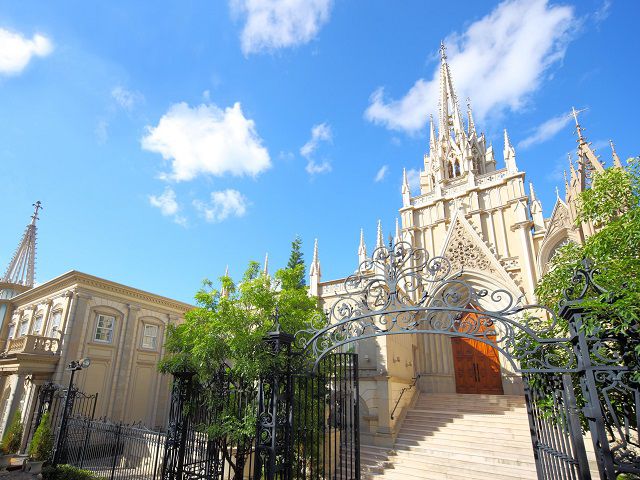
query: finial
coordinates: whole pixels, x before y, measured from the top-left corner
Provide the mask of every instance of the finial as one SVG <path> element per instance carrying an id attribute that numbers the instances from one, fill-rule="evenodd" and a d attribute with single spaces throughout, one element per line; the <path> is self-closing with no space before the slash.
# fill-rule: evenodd
<path id="1" fill-rule="evenodd" d="M 378 220 L 377 229 L 377 239 L 376 248 L 379 248 L 384 246 L 384 242 L 382 228 L 381 220 Z"/>
<path id="2" fill-rule="evenodd" d="M 314 250 L 312 263 L 317 263 L 318 261 L 318 239 L 316 238 L 314 242 Z"/>
<path id="3" fill-rule="evenodd" d="M 620 168 L 622 167 L 622 164 L 618 155 L 615 149 L 615 148 L 614 144 L 612 140 L 609 140 L 610 146 L 612 151 L 612 155 L 614 162 L 614 166 Z"/>
<path id="4" fill-rule="evenodd" d="M 443 41 L 441 41 L 440 44 L 440 48 L 439 48 L 441 59 L 443 62 L 446 61 L 447 58 L 446 53 L 446 47 Z"/>
<path id="5" fill-rule="evenodd" d="M 265 255 L 264 266 L 263 270 L 263 274 L 266 276 L 268 276 L 268 251 Z"/>
<path id="6" fill-rule="evenodd" d="M 534 187 L 532 182 L 530 182 L 530 192 L 531 200 L 534 201 L 537 199 L 535 194 Z"/>
<path id="7" fill-rule="evenodd" d="M 505 148 L 510 148 L 511 146 L 510 140 L 507 131 L 506 127 L 504 130 L 504 138 Z"/>
<path id="8" fill-rule="evenodd" d="M 31 218 L 32 218 L 32 220 L 31 224 L 35 224 L 36 220 L 40 219 L 39 218 L 38 215 L 38 211 L 41 209 L 43 209 L 42 205 L 40 201 L 35 201 L 37 202 L 31 205 L 34 207 L 34 212 Z"/>
<path id="9" fill-rule="evenodd" d="M 560 200 L 559 189 L 557 185 L 555 188 L 555 189 L 557 200 Z M 566 180 L 566 170 L 565 172 L 565 182 Z"/>
<path id="10" fill-rule="evenodd" d="M 401 240 L 400 232 L 399 221 L 397 217 L 395 219 L 395 242 L 396 244 L 400 242 Z"/>
<path id="11" fill-rule="evenodd" d="M 576 110 L 575 107 L 572 107 L 571 115 L 573 116 L 576 126 L 576 131 L 578 135 L 578 141 L 580 142 L 584 141 L 583 138 L 582 131 L 584 129 L 580 126 L 578 118 L 578 114 L 583 112 L 587 109 Z"/>

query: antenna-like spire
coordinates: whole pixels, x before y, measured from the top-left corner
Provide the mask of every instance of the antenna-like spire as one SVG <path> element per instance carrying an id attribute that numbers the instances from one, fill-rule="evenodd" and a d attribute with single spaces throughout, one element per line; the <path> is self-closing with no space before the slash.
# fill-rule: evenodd
<path id="1" fill-rule="evenodd" d="M 410 193 L 410 188 L 406 171 L 406 168 L 403 168 L 403 177 L 402 192 L 403 194 L 408 193 Z"/>
<path id="2" fill-rule="evenodd" d="M 475 130 L 475 124 L 472 113 L 471 103 L 470 98 L 467 98 L 467 103 L 468 125 L 468 133 L 470 136 L 474 133 L 476 133 Z"/>
<path id="3" fill-rule="evenodd" d="M 396 244 L 400 243 L 401 239 L 400 232 L 399 221 L 397 217 L 395 219 L 395 234 L 394 243 Z"/>
<path id="4" fill-rule="evenodd" d="M 24 286 L 31 288 L 34 284 L 35 274 L 36 242 L 37 231 L 36 222 L 38 219 L 38 213 L 42 206 L 39 200 L 33 205 L 34 209 L 30 224 L 27 227 L 19 245 L 13 256 L 5 273 L 0 282 Z"/>
<path id="5" fill-rule="evenodd" d="M 614 162 L 614 166 L 618 168 L 622 168 L 622 164 L 618 155 L 615 149 L 615 148 L 614 144 L 612 140 L 609 140 L 610 145 L 611 147 L 613 160 Z"/>
<path id="6" fill-rule="evenodd" d="M 268 262 L 269 260 L 268 255 L 268 251 L 265 255 L 264 265 L 263 270 L 263 274 L 266 276 L 268 276 Z"/>
<path id="7" fill-rule="evenodd" d="M 367 258 L 367 253 L 366 246 L 364 238 L 364 231 L 361 227 L 360 238 L 360 240 L 358 250 L 358 265 L 361 265 Z"/>
<path id="8" fill-rule="evenodd" d="M 530 182 L 530 196 L 532 201 L 536 201 L 537 199 L 536 195 L 535 194 L 534 187 L 532 182 Z"/>
<path id="9" fill-rule="evenodd" d="M 313 276 L 320 276 L 320 265 L 318 253 L 318 240 L 316 237 L 314 244 L 314 249 L 312 263 L 310 269 L 310 275 Z"/>
<path id="10" fill-rule="evenodd" d="M 578 142 L 584 142 L 584 139 L 582 133 L 582 128 L 579 123 L 578 116 L 578 114 L 585 111 L 587 109 L 576 110 L 575 107 L 572 107 L 571 115 L 573 116 L 576 126 L 576 132 L 578 136 Z"/>
<path id="11" fill-rule="evenodd" d="M 451 75 L 447 61 L 446 48 L 442 41 L 440 46 L 441 66 L 440 76 L 441 78 L 440 93 L 440 118 L 439 133 L 440 137 L 449 136 L 450 127 L 453 127 L 456 135 L 462 135 L 464 130 L 455 92 L 453 86 Z M 451 102 L 452 113 L 449 115 L 449 102 Z"/>
<path id="12" fill-rule="evenodd" d="M 377 237 L 376 248 L 379 248 L 384 246 L 384 239 L 382 229 L 381 220 L 378 220 L 377 227 Z"/>

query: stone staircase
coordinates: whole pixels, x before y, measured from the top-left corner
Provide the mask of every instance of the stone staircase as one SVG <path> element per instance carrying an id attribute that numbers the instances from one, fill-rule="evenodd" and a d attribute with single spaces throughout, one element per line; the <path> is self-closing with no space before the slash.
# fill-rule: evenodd
<path id="1" fill-rule="evenodd" d="M 523 480 L 536 478 L 536 474 L 524 398 L 519 396 L 436 394 L 422 393 L 414 408 L 407 413 L 393 449 L 365 445 L 361 446 L 362 477 L 374 480 L 461 479 Z"/>

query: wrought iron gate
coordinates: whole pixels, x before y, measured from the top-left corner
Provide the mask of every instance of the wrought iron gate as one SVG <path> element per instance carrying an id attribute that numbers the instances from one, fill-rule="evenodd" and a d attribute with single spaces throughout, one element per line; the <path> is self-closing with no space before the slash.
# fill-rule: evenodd
<path id="1" fill-rule="evenodd" d="M 173 385 L 169 424 L 163 467 L 162 478 L 168 480 L 223 479 L 333 479 L 356 480 L 360 478 L 359 452 L 358 375 L 357 355 L 349 353 L 337 353 L 326 356 L 315 371 L 303 372 L 275 372 L 255 385 L 245 385 L 233 377 L 227 368 L 221 368 L 218 374 L 202 385 L 190 374 L 175 375 Z M 214 427 L 222 421 L 240 424 L 255 421 L 256 428 L 253 434 L 223 435 Z M 289 338 L 276 330 L 266 342 L 271 347 L 286 348 L 289 359 L 301 363 L 289 350 L 290 344 L 280 342 Z"/>
<path id="2" fill-rule="evenodd" d="M 207 390 L 224 405 L 238 401 L 237 417 L 253 414 L 257 425 L 255 436 L 236 446 L 207 427 L 217 415 L 207 402 L 198 401 L 202 388 L 189 375 L 175 376 L 163 478 L 172 480 L 229 478 L 229 459 L 237 452 L 247 458 L 242 472 L 235 470 L 233 478 L 273 479 L 308 478 L 360 478 L 357 355 L 334 353 L 359 340 L 399 334 L 438 334 L 480 341 L 496 349 L 524 380 L 533 451 L 539 480 L 573 479 L 588 480 L 597 475 L 604 480 L 617 480 L 620 474 L 640 479 L 640 442 L 637 431 L 640 424 L 640 359 L 635 347 L 640 345 L 640 329 L 637 324 L 622 334 L 607 329 L 607 319 L 598 319 L 601 327 L 585 329 L 587 293 L 607 297 L 593 277 L 595 272 L 588 261 L 577 271 L 558 314 L 541 305 L 521 305 L 511 292 L 501 289 L 492 291 L 474 286 L 443 257 L 430 258 L 427 252 L 402 242 L 377 248 L 344 283 L 333 304 L 294 337 L 277 329 L 265 339 L 265 347 L 289 360 L 263 377 L 254 390 L 242 387 L 244 399 L 225 393 L 238 388 L 231 378 Z M 291 361 L 296 354 L 314 363 L 309 374 L 301 375 L 292 370 Z M 598 466 L 591 470 L 587 461 L 583 433 L 590 433 Z"/>

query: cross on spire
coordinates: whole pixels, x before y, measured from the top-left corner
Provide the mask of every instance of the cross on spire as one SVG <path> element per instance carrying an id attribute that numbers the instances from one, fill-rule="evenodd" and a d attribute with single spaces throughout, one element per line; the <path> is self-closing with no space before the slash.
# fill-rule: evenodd
<path id="1" fill-rule="evenodd" d="M 0 280 L 2 282 L 16 285 L 25 286 L 30 288 L 34 286 L 35 274 L 36 243 L 37 231 L 36 222 L 38 219 L 38 212 L 43 208 L 41 202 L 39 201 L 33 204 L 34 212 L 31 218 L 31 222 L 27 226 L 20 243 L 11 260 L 4 275 Z"/>

